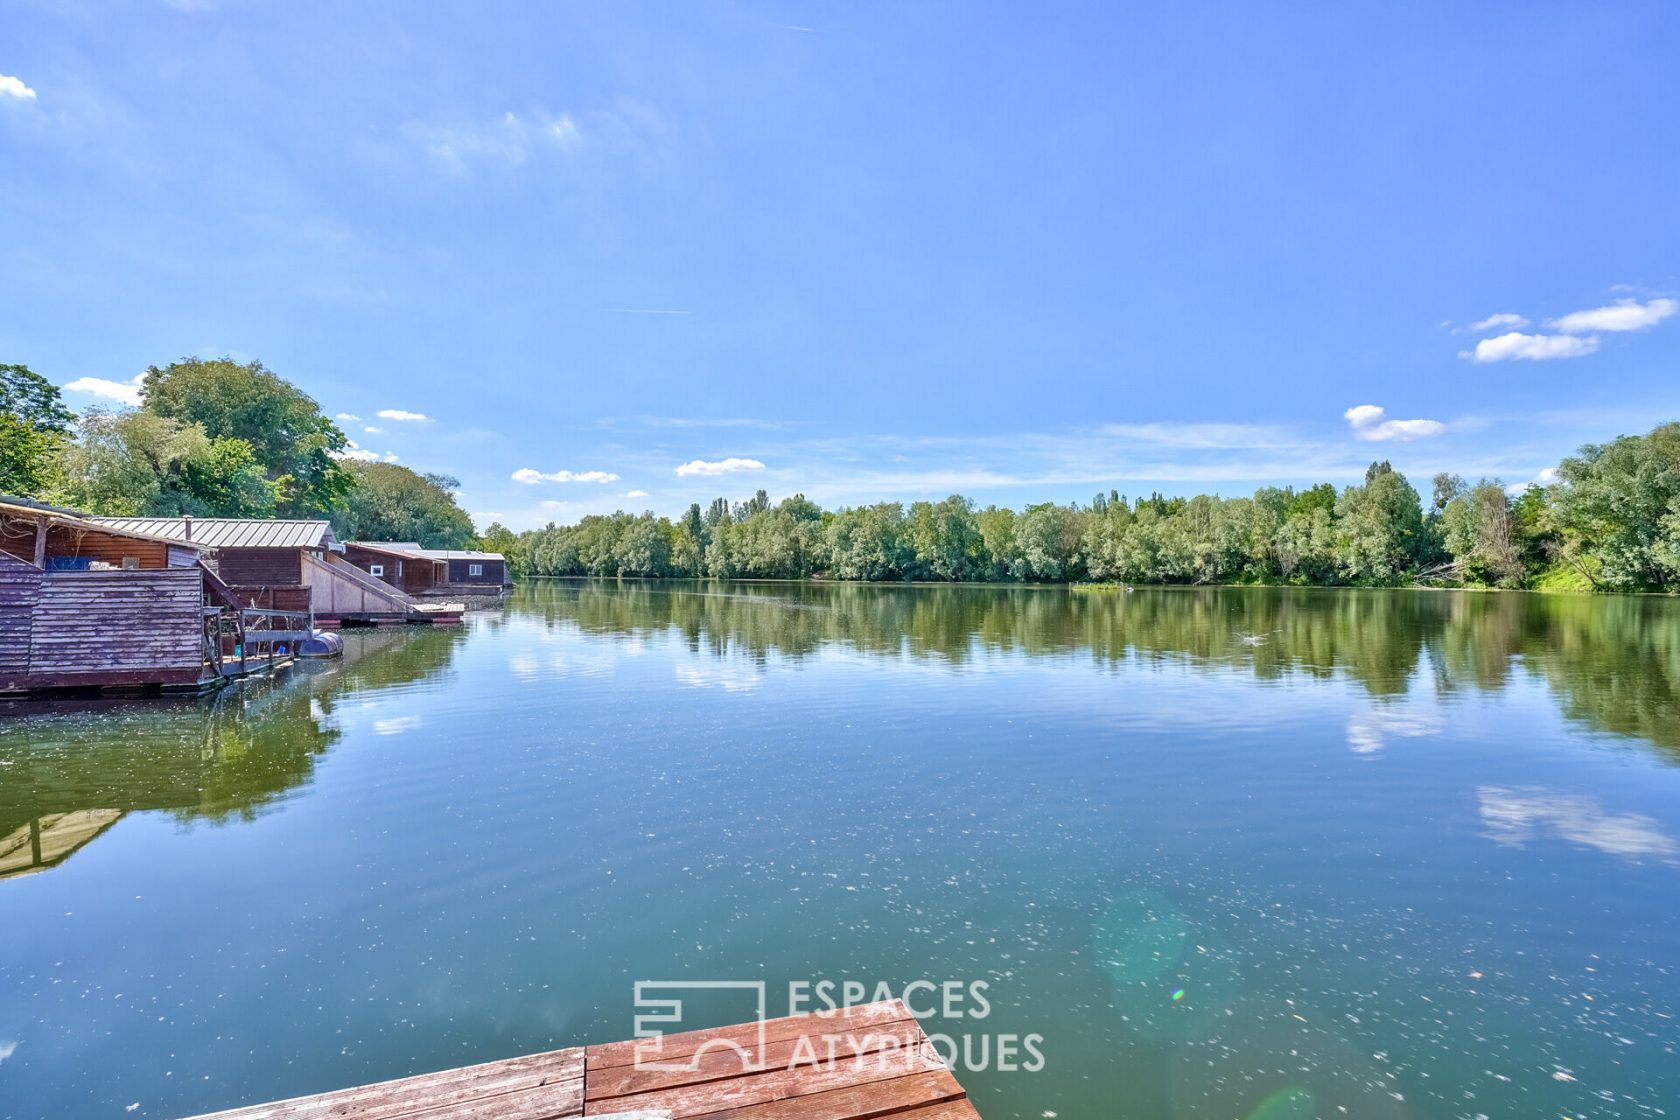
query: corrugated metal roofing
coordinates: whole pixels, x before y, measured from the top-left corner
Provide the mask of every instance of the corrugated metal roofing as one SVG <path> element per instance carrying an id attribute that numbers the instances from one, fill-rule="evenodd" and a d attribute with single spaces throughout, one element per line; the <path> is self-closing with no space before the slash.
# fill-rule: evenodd
<path id="1" fill-rule="evenodd" d="M 498 553 L 460 550 L 415 549 L 410 554 L 437 560 L 504 560 L 503 555 Z"/>
<path id="2" fill-rule="evenodd" d="M 352 541 L 347 545 L 395 554 L 409 555 L 435 560 L 463 559 L 474 560 L 504 560 L 503 555 L 499 553 L 481 552 L 466 550 L 423 549 L 413 542 L 386 542 Z"/>
<path id="3" fill-rule="evenodd" d="M 70 527 L 105 530 L 114 534 L 150 540 L 169 541 L 174 539 L 133 527 L 106 523 L 110 521 L 137 521 L 150 519 L 107 519 L 97 518 L 56 507 L 24 500 L 9 499 L 0 501 L 0 510 L 11 510 L 14 516 L 19 514 L 36 519 L 45 518 L 53 523 Z M 194 543 L 195 548 L 208 547 Z"/>
<path id="4" fill-rule="evenodd" d="M 191 543 L 212 548 L 325 548 L 337 543 L 329 522 L 325 520 L 284 520 L 191 518 Z M 102 517 L 92 519 L 103 525 L 178 541 L 187 541 L 187 518 L 124 518 Z"/>

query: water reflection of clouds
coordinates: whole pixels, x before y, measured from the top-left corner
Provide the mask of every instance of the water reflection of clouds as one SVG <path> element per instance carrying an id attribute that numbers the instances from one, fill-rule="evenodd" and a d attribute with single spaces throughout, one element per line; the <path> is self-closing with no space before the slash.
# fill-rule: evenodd
<path id="1" fill-rule="evenodd" d="M 11 1057 L 19 1044 L 17 1041 L 0 1039 L 0 1063 L 2 1063 Z"/>
<path id="2" fill-rule="evenodd" d="M 1537 787 L 1482 787 L 1477 790 L 1482 820 L 1488 837 L 1501 844 L 1519 847 L 1547 833 L 1568 841 L 1627 858 L 1649 857 L 1673 863 L 1680 854 L 1680 844 L 1660 829 L 1657 821 L 1638 813 L 1609 814 L 1595 799 L 1585 795 L 1560 793 Z"/>
<path id="3" fill-rule="evenodd" d="M 372 726 L 374 733 L 380 735 L 393 735 L 415 730 L 421 726 L 421 720 L 415 716 L 401 716 L 375 720 Z"/>
<path id="4" fill-rule="evenodd" d="M 749 666 L 729 664 L 678 664 L 675 668 L 676 678 L 680 684 L 690 687 L 705 688 L 720 688 L 729 692 L 744 692 L 756 689 L 763 683 L 763 672 Z"/>
<path id="5" fill-rule="evenodd" d="M 546 678 L 557 678 L 575 674 L 588 677 L 610 677 L 614 671 L 613 659 L 609 656 L 584 657 L 580 658 L 557 652 L 542 656 L 533 653 L 523 652 L 512 655 L 509 660 L 509 670 L 515 678 L 525 682 L 530 682 Z"/>
<path id="6" fill-rule="evenodd" d="M 1440 713 L 1434 710 L 1390 705 L 1377 705 L 1349 716 L 1346 729 L 1349 747 L 1355 754 L 1375 755 L 1385 747 L 1390 738 L 1404 738 L 1434 735 L 1442 732 L 1443 724 Z"/>

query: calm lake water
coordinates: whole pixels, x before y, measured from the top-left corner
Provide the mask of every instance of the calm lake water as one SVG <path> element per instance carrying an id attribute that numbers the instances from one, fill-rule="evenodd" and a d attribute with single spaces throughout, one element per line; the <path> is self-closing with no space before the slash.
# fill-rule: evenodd
<path id="1" fill-rule="evenodd" d="M 632 1034 L 634 980 L 765 979 L 771 1013 L 785 1013 L 790 981 L 985 982 L 989 1017 L 928 1020 L 983 1063 L 998 1036 L 1041 1034 L 1042 1072 L 958 1069 L 985 1117 L 1638 1117 L 1680 1113 L 1680 603 L 1663 600 L 1363 591 L 983 589 L 559 583 L 521 589 L 507 611 L 472 615 L 461 630 L 350 633 L 346 658 L 204 702 L 9 708 L 0 719 L 0 1012 L 0 1117 L 166 1117 Z M 716 1021 L 750 1018 L 751 1008 L 700 1005 Z M 33 821 L 47 868 L 27 874 Z"/>

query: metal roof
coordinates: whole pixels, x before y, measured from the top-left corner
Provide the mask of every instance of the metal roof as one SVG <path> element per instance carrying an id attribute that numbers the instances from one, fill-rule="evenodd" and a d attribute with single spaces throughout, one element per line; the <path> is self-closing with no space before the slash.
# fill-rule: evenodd
<path id="1" fill-rule="evenodd" d="M 412 549 L 410 554 L 436 560 L 504 560 L 503 554 L 498 553 L 463 550 Z"/>
<path id="2" fill-rule="evenodd" d="M 184 543 L 140 528 L 108 523 L 115 521 L 138 521 L 150 519 L 103 519 L 28 500 L 4 496 L 0 503 L 0 511 L 9 511 L 14 516 L 22 515 L 34 519 L 44 519 L 50 523 L 80 530 L 101 530 L 119 536 L 174 543 Z M 209 547 L 193 541 L 188 547 L 199 548 Z"/>
<path id="3" fill-rule="evenodd" d="M 463 550 L 425 549 L 412 542 L 390 542 L 352 541 L 346 545 L 390 554 L 412 556 L 438 561 L 451 560 L 504 560 L 503 554 L 498 553 Z"/>
<path id="4" fill-rule="evenodd" d="M 279 520 L 212 518 L 123 518 L 101 517 L 92 519 L 103 525 L 134 532 L 144 533 L 179 542 L 187 541 L 189 521 L 191 529 L 190 543 L 209 548 L 330 548 L 338 543 L 327 520 Z"/>

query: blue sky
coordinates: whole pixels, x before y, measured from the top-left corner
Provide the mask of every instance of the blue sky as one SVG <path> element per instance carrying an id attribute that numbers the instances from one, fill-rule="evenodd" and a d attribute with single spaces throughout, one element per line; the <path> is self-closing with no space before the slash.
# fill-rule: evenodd
<path id="1" fill-rule="evenodd" d="M 499 4 L 8 3 L 0 7 L 0 360 L 23 362 L 65 386 L 74 407 L 110 402 L 143 367 L 185 355 L 256 357 L 315 396 L 367 453 L 459 476 L 468 510 L 522 528 L 618 508 L 676 513 L 693 500 L 802 491 L 827 505 L 965 493 L 986 504 L 1087 498 L 1099 490 L 1246 493 L 1262 482 L 1353 481 L 1373 457 L 1389 457 L 1421 485 L 1439 468 L 1523 483 L 1578 445 L 1680 416 L 1680 148 L 1672 142 L 1680 96 L 1680 5 L 1467 5 Z"/>

